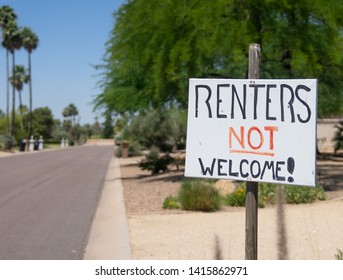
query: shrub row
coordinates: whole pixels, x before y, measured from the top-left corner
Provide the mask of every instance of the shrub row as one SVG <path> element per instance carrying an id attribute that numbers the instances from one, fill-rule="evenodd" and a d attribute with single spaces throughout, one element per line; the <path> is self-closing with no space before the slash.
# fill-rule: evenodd
<path id="1" fill-rule="evenodd" d="M 311 203 L 320 200 L 325 200 L 325 192 L 322 186 L 310 187 L 290 185 L 284 185 L 283 188 L 285 202 L 289 204 Z M 258 190 L 258 203 L 259 207 L 263 207 L 267 205 L 275 204 L 276 198 L 277 185 L 269 183 L 259 183 Z M 242 184 L 234 193 L 228 194 L 225 198 L 227 204 L 231 206 L 245 206 L 245 194 L 246 196 L 245 186 Z"/>
<path id="2" fill-rule="evenodd" d="M 168 196 L 163 203 L 163 209 L 181 209 L 193 211 L 203 211 L 210 212 L 219 210 L 223 206 L 245 206 L 246 192 L 244 185 L 240 185 L 234 192 L 223 197 L 214 186 L 214 180 L 194 179 L 184 179 L 181 183 L 181 187 L 178 196 Z M 325 200 L 325 193 L 323 187 L 319 186 L 313 187 L 300 187 L 291 185 L 283 186 L 285 202 L 290 204 L 309 203 L 319 200 Z M 268 183 L 260 183 L 258 191 L 259 195 L 259 199 L 258 203 L 259 207 L 275 204 L 276 198 L 277 185 Z"/>

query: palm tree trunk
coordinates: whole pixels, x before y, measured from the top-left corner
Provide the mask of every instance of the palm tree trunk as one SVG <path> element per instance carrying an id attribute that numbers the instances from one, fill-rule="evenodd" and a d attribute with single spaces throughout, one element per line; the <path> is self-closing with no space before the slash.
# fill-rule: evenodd
<path id="1" fill-rule="evenodd" d="M 28 52 L 28 56 L 29 78 L 29 91 L 30 105 L 29 112 L 29 132 L 31 136 L 32 134 L 32 83 L 31 66 L 31 56 L 30 52 Z"/>
<path id="2" fill-rule="evenodd" d="M 15 132 L 15 88 L 13 84 L 12 89 L 12 120 L 11 135 L 14 136 Z M 12 76 L 14 82 L 15 80 L 15 52 L 13 49 L 12 56 Z"/>
<path id="3" fill-rule="evenodd" d="M 23 119 L 23 111 L 22 102 L 22 98 L 21 91 L 19 91 L 19 103 L 21 121 L 21 128 L 22 132 L 24 130 Z"/>
<path id="4" fill-rule="evenodd" d="M 9 51 L 7 48 L 6 53 L 6 75 L 7 73 L 6 80 L 6 100 L 6 134 L 8 135 L 10 132 L 10 123 L 9 118 L 10 120 L 9 113 L 9 98 L 10 100 L 9 93 Z"/>

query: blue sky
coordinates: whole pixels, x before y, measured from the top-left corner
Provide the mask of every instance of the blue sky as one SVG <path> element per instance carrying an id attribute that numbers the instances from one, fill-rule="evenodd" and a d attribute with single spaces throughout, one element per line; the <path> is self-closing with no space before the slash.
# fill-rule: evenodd
<path id="1" fill-rule="evenodd" d="M 78 109 L 81 124 L 93 123 L 96 116 L 101 116 L 101 112 L 93 113 L 92 99 L 101 91 L 96 85 L 99 79 L 98 72 L 91 65 L 101 64 L 105 49 L 105 45 L 114 23 L 112 15 L 126 0 L 5 0 L 0 0 L 0 6 L 7 5 L 12 6 L 18 17 L 18 25 L 30 27 L 39 37 L 39 46 L 32 54 L 33 108 L 48 106 L 52 111 L 54 118 L 63 119 L 62 114 L 63 109 L 70 103 L 74 103 Z M 0 53 L 0 109 L 5 112 L 6 104 L 6 51 L 1 46 Z M 16 64 L 21 64 L 27 66 L 27 54 L 23 49 L 16 53 Z M 28 85 L 23 89 L 23 104 L 29 105 L 29 97 Z"/>

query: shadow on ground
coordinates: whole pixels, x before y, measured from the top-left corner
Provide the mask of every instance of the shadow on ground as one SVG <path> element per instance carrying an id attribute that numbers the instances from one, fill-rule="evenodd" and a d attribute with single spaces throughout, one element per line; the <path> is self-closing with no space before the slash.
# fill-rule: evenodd
<path id="1" fill-rule="evenodd" d="M 323 186 L 329 198 L 343 198 L 343 157 L 339 157 L 333 156 L 329 154 L 322 154 L 317 156 L 317 183 Z"/>

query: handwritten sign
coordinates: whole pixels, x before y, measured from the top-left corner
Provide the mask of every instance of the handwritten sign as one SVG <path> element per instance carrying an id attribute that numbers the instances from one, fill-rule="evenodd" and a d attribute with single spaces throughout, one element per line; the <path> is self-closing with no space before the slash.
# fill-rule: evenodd
<path id="1" fill-rule="evenodd" d="M 296 80 L 261 80 L 201 79 L 189 79 L 189 96 L 186 159 L 185 176 L 195 177 L 242 180 L 250 180 L 258 182 L 266 182 L 314 186 L 316 175 L 316 154 L 317 80 L 312 79 Z"/>

